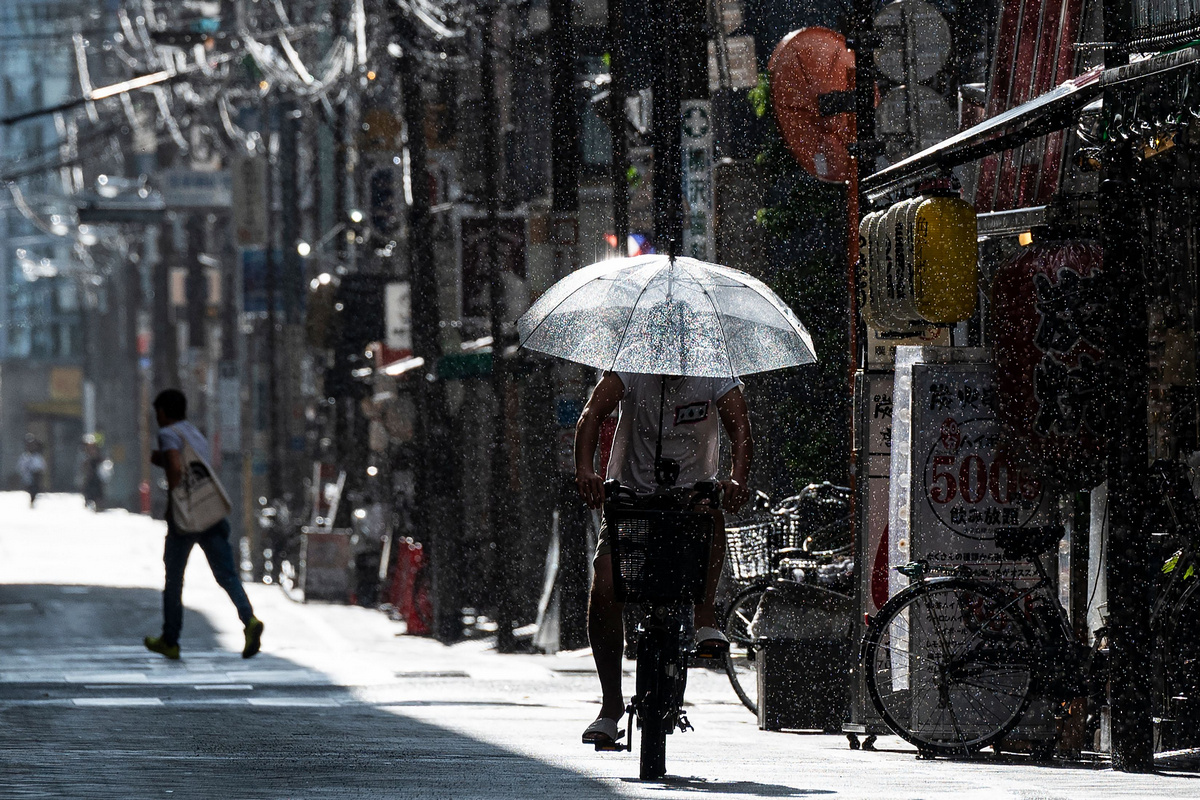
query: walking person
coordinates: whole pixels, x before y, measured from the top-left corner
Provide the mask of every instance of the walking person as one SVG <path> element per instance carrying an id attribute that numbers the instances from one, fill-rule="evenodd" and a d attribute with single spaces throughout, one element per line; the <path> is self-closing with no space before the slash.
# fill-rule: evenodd
<path id="1" fill-rule="evenodd" d="M 164 549 L 165 583 L 163 593 L 163 627 L 161 636 L 147 636 L 144 641 L 146 648 L 169 659 L 178 659 L 180 654 L 179 640 L 183 616 L 182 593 L 184 573 L 192 547 L 198 545 L 205 554 L 216 581 L 229 595 L 244 626 L 245 642 L 242 658 L 250 658 L 259 652 L 264 625 L 256 618 L 238 574 L 230 541 L 231 526 L 226 518 L 200 533 L 186 533 L 176 524 L 172 508 L 169 503 L 166 517 L 168 527 Z M 151 463 L 164 469 L 169 487 L 173 491 L 182 479 L 183 462 L 182 453 L 186 443 L 207 465 L 210 455 L 209 444 L 201 432 L 186 419 L 187 403 L 185 395 L 177 389 L 168 389 L 161 392 L 153 401 L 158 427 L 158 449 L 151 454 Z"/>
<path id="2" fill-rule="evenodd" d="M 576 484 L 581 495 L 590 508 L 600 508 L 604 501 L 604 478 L 596 473 L 594 463 L 601 422 L 619 408 L 617 425 L 606 476 L 644 496 L 657 489 L 656 461 L 678 467 L 677 485 L 684 486 L 717 481 L 720 427 L 724 427 L 731 440 L 732 466 L 730 478 L 722 481 L 723 507 L 736 512 L 749 497 L 747 480 L 752 458 L 751 430 L 741 381 L 735 378 L 685 377 L 606 372 L 592 393 L 577 424 L 575 439 Z M 609 744 L 618 737 L 618 722 L 626 709 L 621 683 L 621 660 L 624 647 L 623 605 L 615 600 L 611 548 L 607 530 L 602 526 L 593 565 L 594 574 L 589 597 L 588 632 L 603 697 L 599 716 L 585 730 L 582 741 L 587 744 Z M 724 517 L 719 510 L 713 509 L 715 531 L 704 598 L 694 609 L 695 641 L 698 651 L 718 654 L 729 647 L 728 640 L 715 624 L 715 595 L 725 551 Z M 656 453 L 661 435 L 661 459 Z"/>
<path id="3" fill-rule="evenodd" d="M 96 511 L 103 511 L 106 477 L 106 472 L 111 470 L 111 462 L 108 462 L 95 437 L 88 434 L 83 441 L 83 449 L 79 463 L 79 475 L 78 479 L 86 508 Z"/>
<path id="4" fill-rule="evenodd" d="M 30 495 L 30 507 L 33 507 L 37 496 L 42 490 L 47 467 L 45 459 L 42 453 L 42 444 L 31 434 L 25 434 L 25 448 L 18 460 L 17 467 L 24 490 Z"/>

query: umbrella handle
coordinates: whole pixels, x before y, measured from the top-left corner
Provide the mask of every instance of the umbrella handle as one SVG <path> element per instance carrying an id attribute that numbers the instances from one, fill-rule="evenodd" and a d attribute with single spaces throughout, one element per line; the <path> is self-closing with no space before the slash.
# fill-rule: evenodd
<path id="1" fill-rule="evenodd" d="M 656 484 L 661 487 L 673 487 L 678 479 L 680 468 L 679 464 L 676 460 L 663 458 L 662 453 L 663 427 L 665 403 L 665 387 L 666 375 L 661 375 L 660 410 L 657 440 L 655 454 L 655 476 Z"/>

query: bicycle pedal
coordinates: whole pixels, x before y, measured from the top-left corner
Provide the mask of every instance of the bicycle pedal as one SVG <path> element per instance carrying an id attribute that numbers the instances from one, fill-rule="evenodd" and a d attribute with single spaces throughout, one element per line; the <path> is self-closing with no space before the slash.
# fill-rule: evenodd
<path id="1" fill-rule="evenodd" d="M 686 715 L 681 713 L 676 720 L 676 724 L 680 732 L 694 731 L 694 728 L 691 724 Z"/>
<path id="2" fill-rule="evenodd" d="M 621 740 L 624 736 L 626 732 L 620 731 L 617 740 L 612 740 L 605 742 L 596 742 L 594 745 L 596 752 L 616 752 L 627 751 L 631 749 L 631 744 L 623 744 Z"/>

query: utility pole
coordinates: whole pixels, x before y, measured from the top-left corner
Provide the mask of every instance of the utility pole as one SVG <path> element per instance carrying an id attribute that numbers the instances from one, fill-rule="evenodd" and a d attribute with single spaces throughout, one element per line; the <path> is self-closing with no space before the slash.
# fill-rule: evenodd
<path id="1" fill-rule="evenodd" d="M 437 379 L 436 366 L 442 355 L 440 326 L 439 285 L 435 256 L 429 191 L 425 131 L 427 111 L 412 28 L 401 10 L 393 16 L 403 52 L 398 65 L 402 88 L 403 111 L 409 157 L 412 200 L 408 213 L 413 355 L 424 359 L 421 378 L 416 381 L 415 402 L 414 528 L 428 539 L 434 608 L 434 636 L 443 643 L 452 643 L 462 638 L 460 564 L 460 516 L 456 511 L 456 450 L 451 432 L 444 381 Z"/>
<path id="2" fill-rule="evenodd" d="M 578 238 L 580 147 L 580 122 L 576 81 L 576 46 L 572 20 L 573 3 L 569 0 L 550 0 L 546 58 L 550 70 L 552 171 L 551 234 L 554 251 L 554 278 L 561 279 L 579 267 Z M 560 582 L 560 647 L 565 650 L 579 649 L 587 644 L 587 528 L 589 512 L 582 505 L 575 488 L 573 472 L 561 472 L 558 496 L 560 550 L 558 577 Z M 556 391 L 560 398 L 569 398 L 577 389 L 582 371 L 573 365 L 562 365 L 556 372 Z M 557 409 L 549 411 L 557 418 Z"/>
<path id="3" fill-rule="evenodd" d="M 683 4 L 689 0 L 651 0 L 652 17 L 655 25 L 651 38 L 656 44 L 652 82 L 652 139 L 654 168 L 653 189 L 655 248 L 659 253 L 678 254 L 682 245 L 683 223 L 681 190 L 683 178 L 681 140 L 681 119 L 682 79 L 681 71 L 682 30 L 684 25 Z"/>
<path id="4" fill-rule="evenodd" d="M 278 271 L 277 226 L 276 221 L 278 194 L 276 186 L 277 174 L 277 156 L 272 145 L 275 107 L 265 99 L 262 105 L 262 140 L 265 146 L 266 168 L 266 218 L 265 253 L 266 337 L 268 428 L 268 446 L 267 495 L 272 503 L 282 496 L 282 488 L 281 417 L 279 411 L 278 301 Z"/>
<path id="5" fill-rule="evenodd" d="M 492 345 L 491 379 L 494 403 L 491 437 L 491 463 L 489 489 L 489 508 L 494 549 L 491 582 L 496 598 L 497 650 L 502 653 L 515 652 L 513 578 L 514 555 L 512 544 L 514 530 L 513 509 L 515 497 L 508 479 L 512 467 L 514 454 L 510 452 L 510 427 L 514 422 L 507 413 L 511 380 L 510 369 L 504 354 L 509 338 L 505 323 L 505 265 L 501 263 L 499 248 L 502 156 L 501 118 L 497 85 L 497 68 L 498 32 L 504 21 L 504 14 L 498 2 L 490 2 L 484 6 L 482 48 L 480 67 L 482 94 L 481 145 L 487 225 L 486 256 L 490 285 L 489 289 Z"/>
<path id="6" fill-rule="evenodd" d="M 172 317 L 170 285 L 170 270 L 177 257 L 175 242 L 175 227 L 172 215 L 168 214 L 162 223 L 158 238 L 160 255 L 153 267 L 152 281 L 153 289 L 153 305 L 152 312 L 154 367 L 155 392 L 179 385 L 178 347 L 177 335 Z"/>
<path id="7" fill-rule="evenodd" d="M 630 231 L 629 206 L 630 201 L 628 175 L 630 166 L 629 155 L 628 126 L 625 105 L 628 91 L 626 63 L 625 0 L 608 0 L 607 11 L 607 29 L 609 60 L 609 120 L 612 149 L 611 179 L 613 199 L 614 234 L 617 242 L 616 249 L 618 256 L 627 256 Z"/>
<path id="8" fill-rule="evenodd" d="M 336 336 L 332 372 L 338 376 L 335 382 L 336 393 L 329 393 L 332 404 L 330 410 L 334 418 L 333 454 L 340 468 L 345 468 L 354 446 L 353 439 L 355 434 L 349 400 L 340 394 L 345 391 L 349 369 L 340 336 Z M 350 206 L 348 202 L 350 161 L 349 156 L 350 98 L 348 94 L 336 108 L 333 127 L 334 177 L 334 219 L 345 224 Z M 333 526 L 348 527 L 350 519 L 350 504 L 345 501 L 354 480 L 358 477 L 347 474 L 347 480 L 343 485 L 342 496 Z M 332 0 L 332 27 L 335 37 L 347 29 L 346 4 L 351 0 Z M 340 272 L 346 268 L 350 260 L 349 236 L 337 236 L 335 249 L 337 266 Z"/>
<path id="9" fill-rule="evenodd" d="M 1112 766 L 1117 770 L 1145 773 L 1153 768 L 1153 729 L 1149 711 L 1151 702 L 1150 571 L 1149 545 L 1143 528 L 1148 476 L 1148 367 L 1146 277 L 1140 255 L 1147 189 L 1136 182 L 1135 167 L 1128 145 L 1104 150 L 1100 190 L 1104 269 L 1108 282 L 1108 304 L 1112 318 L 1107 352 L 1113 372 L 1107 455 L 1109 538 L 1108 568 Z M 1116 68 L 1128 59 L 1123 45 L 1130 40 L 1131 0 L 1104 0 L 1105 67 Z M 1109 130 L 1116 128 L 1112 117 L 1124 106 L 1121 85 L 1108 85 L 1104 91 L 1103 106 Z"/>

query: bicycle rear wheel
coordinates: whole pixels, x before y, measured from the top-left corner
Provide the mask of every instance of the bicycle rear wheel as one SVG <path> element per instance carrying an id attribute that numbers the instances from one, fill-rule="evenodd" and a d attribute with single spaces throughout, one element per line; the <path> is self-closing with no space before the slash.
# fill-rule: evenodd
<path id="1" fill-rule="evenodd" d="M 1017 724 L 1029 704 L 1036 673 L 1032 631 L 1013 603 L 1000 598 L 981 582 L 963 578 L 937 578 L 913 585 L 888 602 L 870 625 L 865 642 L 864 663 L 868 691 L 879 714 L 893 731 L 925 752 L 944 755 L 966 755 L 994 743 Z"/>
<path id="2" fill-rule="evenodd" d="M 765 589 L 765 585 L 755 585 L 739 593 L 725 610 L 720 621 L 721 629 L 730 641 L 730 648 L 724 659 L 725 670 L 735 692 L 741 701 L 752 713 L 757 714 L 757 671 L 750 625 L 753 619 Z"/>

